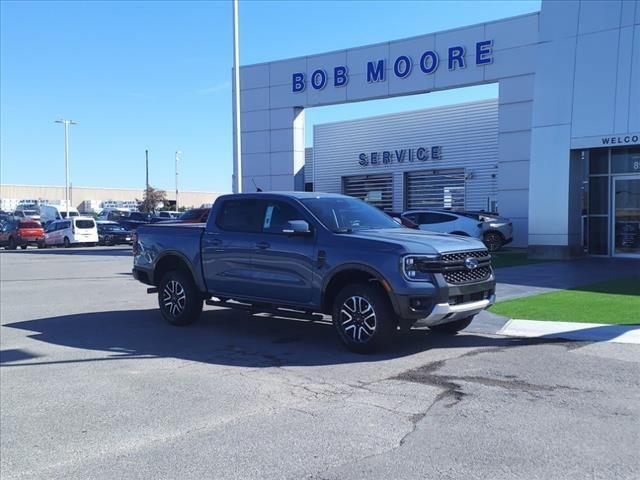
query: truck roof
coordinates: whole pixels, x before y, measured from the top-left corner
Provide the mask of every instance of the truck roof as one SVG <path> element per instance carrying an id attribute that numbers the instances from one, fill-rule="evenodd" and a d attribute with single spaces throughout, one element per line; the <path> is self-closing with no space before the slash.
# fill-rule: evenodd
<path id="1" fill-rule="evenodd" d="M 297 199 L 299 200 L 313 198 L 340 198 L 345 197 L 345 195 L 334 193 L 313 192 L 293 191 L 270 191 L 268 192 L 250 192 L 238 194 L 229 194 L 219 197 L 220 199 L 238 196 L 248 197 L 250 196 L 258 198 L 272 196 L 282 196 Z"/>

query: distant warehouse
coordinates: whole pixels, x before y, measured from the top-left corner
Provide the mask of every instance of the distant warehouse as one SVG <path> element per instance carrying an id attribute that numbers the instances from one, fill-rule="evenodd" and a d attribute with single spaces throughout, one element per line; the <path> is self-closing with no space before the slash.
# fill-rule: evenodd
<path id="1" fill-rule="evenodd" d="M 100 188 L 90 187 L 80 187 L 72 186 L 69 193 L 71 205 L 80 211 L 91 212 L 96 212 L 107 206 L 119 206 L 130 207 L 136 204 L 136 200 L 142 200 L 144 193 L 143 189 Z M 65 195 L 64 186 L 21 185 L 7 184 L 0 184 L 0 209 L 7 211 L 14 211 L 19 202 L 27 200 L 37 201 L 41 203 L 57 203 L 64 202 Z M 201 192 L 179 191 L 179 206 L 190 208 L 212 204 L 216 198 L 223 193 L 217 192 Z M 166 192 L 169 205 L 175 205 L 175 191 L 168 190 Z"/>

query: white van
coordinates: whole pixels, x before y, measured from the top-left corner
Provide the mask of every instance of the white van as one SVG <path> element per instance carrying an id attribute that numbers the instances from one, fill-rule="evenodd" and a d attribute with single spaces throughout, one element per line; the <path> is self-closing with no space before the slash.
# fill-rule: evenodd
<path id="1" fill-rule="evenodd" d="M 63 206 L 57 205 L 52 205 L 49 204 L 45 205 L 40 205 L 40 222 L 44 225 L 48 223 L 53 221 L 65 219 L 66 217 L 67 208 Z M 79 213 L 77 209 L 73 207 L 68 208 L 70 218 L 79 216 Z"/>
<path id="2" fill-rule="evenodd" d="M 90 217 L 72 216 L 70 211 L 70 220 L 57 220 L 48 224 L 45 229 L 45 234 L 44 245 L 49 246 L 62 245 L 65 247 L 82 244 L 87 245 L 97 245 L 99 240 L 96 222 Z"/>

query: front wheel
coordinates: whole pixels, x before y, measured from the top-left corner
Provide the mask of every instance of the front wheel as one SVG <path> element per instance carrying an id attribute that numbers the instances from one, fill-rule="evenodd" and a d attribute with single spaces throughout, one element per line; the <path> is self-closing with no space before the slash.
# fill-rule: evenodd
<path id="1" fill-rule="evenodd" d="M 15 250 L 17 247 L 17 243 L 14 237 L 10 237 L 7 245 L 5 248 L 8 250 Z"/>
<path id="2" fill-rule="evenodd" d="M 438 333 L 451 334 L 455 334 L 469 326 L 473 320 L 474 316 L 470 316 L 462 319 L 438 325 L 430 326 L 429 329 Z"/>
<path id="3" fill-rule="evenodd" d="M 349 350 L 360 353 L 370 353 L 381 349 L 390 343 L 397 331 L 397 318 L 389 299 L 381 287 L 370 283 L 345 286 L 336 297 L 333 308 L 333 323 L 341 340 Z"/>
<path id="4" fill-rule="evenodd" d="M 176 270 L 168 272 L 164 275 L 160 282 L 158 290 L 158 301 L 160 310 L 163 316 L 170 324 L 178 326 L 188 325 L 196 321 L 199 317 L 203 308 L 203 300 L 202 296 L 196 287 L 190 274 L 181 270 Z"/>
<path id="5" fill-rule="evenodd" d="M 27 245 L 21 245 L 20 247 L 22 250 L 26 250 L 27 249 Z"/>
<path id="6" fill-rule="evenodd" d="M 499 233 L 495 232 L 486 232 L 483 238 L 483 241 L 489 252 L 496 252 L 502 247 L 503 243 L 502 237 Z"/>
<path id="7" fill-rule="evenodd" d="M 71 245 L 70 241 L 68 237 L 64 237 L 63 242 L 64 249 L 65 248 L 69 248 Z"/>

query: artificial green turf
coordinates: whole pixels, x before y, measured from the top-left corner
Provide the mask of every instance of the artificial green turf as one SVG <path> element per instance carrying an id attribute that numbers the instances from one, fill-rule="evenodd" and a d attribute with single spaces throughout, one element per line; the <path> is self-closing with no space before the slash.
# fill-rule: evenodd
<path id="1" fill-rule="evenodd" d="M 491 312 L 511 318 L 556 321 L 613 324 L 640 324 L 640 275 L 588 285 L 574 289 L 564 290 L 517 299 L 500 302 L 491 307 Z"/>
<path id="2" fill-rule="evenodd" d="M 526 250 L 506 250 L 504 251 L 500 251 L 492 254 L 492 264 L 493 268 L 500 268 L 533 264 L 545 262 L 548 260 L 528 259 Z"/>

